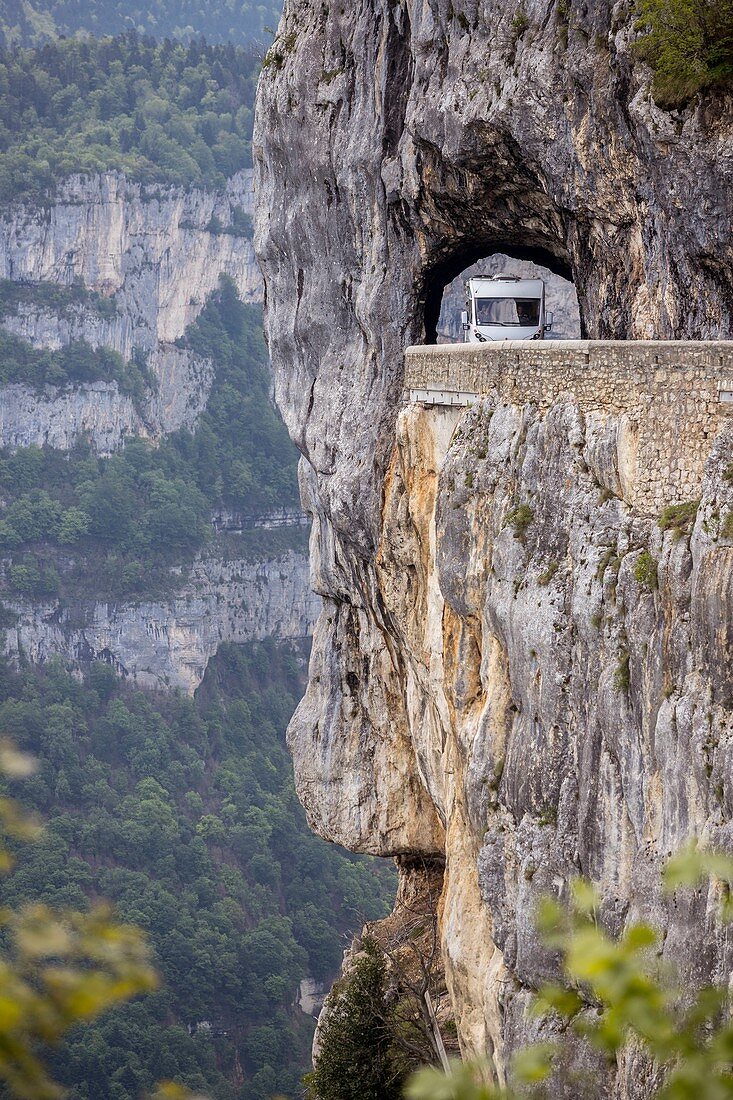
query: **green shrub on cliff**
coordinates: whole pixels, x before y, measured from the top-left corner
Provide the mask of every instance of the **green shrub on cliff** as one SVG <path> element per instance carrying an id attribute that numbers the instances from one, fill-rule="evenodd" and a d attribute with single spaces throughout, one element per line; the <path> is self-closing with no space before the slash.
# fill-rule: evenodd
<path id="1" fill-rule="evenodd" d="M 21 282 L 8 279 L 0 279 L 0 318 L 16 312 L 23 307 L 35 311 L 39 309 L 62 315 L 81 309 L 92 312 L 105 319 L 112 319 L 117 313 L 117 303 L 114 296 L 105 296 L 88 289 L 79 282 L 68 284 L 61 284 L 48 281 L 25 281 Z"/>
<path id="2" fill-rule="evenodd" d="M 657 562 L 646 549 L 639 554 L 633 569 L 633 575 L 638 584 L 642 587 L 650 591 L 656 589 L 658 585 L 658 569 Z"/>
<path id="3" fill-rule="evenodd" d="M 523 540 L 529 527 L 534 519 L 534 512 L 530 505 L 526 503 L 521 503 L 506 516 L 506 525 L 512 527 L 515 537 L 520 540 Z"/>
<path id="4" fill-rule="evenodd" d="M 658 520 L 658 526 L 663 531 L 671 531 L 676 540 L 690 534 L 694 525 L 700 501 L 694 500 L 675 505 L 671 505 L 664 508 Z"/>
<path id="5" fill-rule="evenodd" d="M 643 33 L 637 45 L 638 54 L 650 65 L 654 73 L 652 89 L 655 99 L 661 106 L 674 107 L 682 105 L 700 91 L 717 86 L 730 86 L 733 82 L 733 0 L 639 0 L 637 26 Z"/>

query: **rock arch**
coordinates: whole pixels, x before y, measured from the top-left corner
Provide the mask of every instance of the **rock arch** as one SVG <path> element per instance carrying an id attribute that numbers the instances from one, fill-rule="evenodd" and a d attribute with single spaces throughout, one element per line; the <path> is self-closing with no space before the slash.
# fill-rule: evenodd
<path id="1" fill-rule="evenodd" d="M 573 273 L 569 262 L 540 247 L 523 246 L 499 240 L 481 244 L 475 239 L 462 246 L 457 247 L 454 252 L 444 259 L 437 261 L 424 270 L 422 277 L 423 287 L 418 299 L 424 302 L 424 340 L 427 344 L 436 342 L 437 328 L 443 295 L 446 289 L 461 273 L 486 258 L 498 254 L 508 255 L 519 260 L 525 260 L 556 274 L 573 283 Z"/>
<path id="2" fill-rule="evenodd" d="M 465 307 L 465 279 L 481 275 L 493 276 L 503 273 L 522 278 L 541 278 L 546 284 L 546 308 L 554 314 L 554 326 L 550 336 L 575 340 L 583 335 L 582 323 L 576 289 L 569 269 L 541 251 L 506 248 L 484 254 L 467 267 L 461 267 L 457 275 L 450 278 L 459 261 L 436 272 L 427 286 L 425 314 L 425 343 L 462 342 L 463 334 L 460 324 L 460 313 Z M 446 276 L 450 279 L 444 284 Z"/>

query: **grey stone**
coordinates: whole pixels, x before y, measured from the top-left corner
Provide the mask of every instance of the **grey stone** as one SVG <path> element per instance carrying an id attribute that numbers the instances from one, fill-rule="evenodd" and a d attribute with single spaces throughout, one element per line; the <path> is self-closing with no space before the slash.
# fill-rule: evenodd
<path id="1" fill-rule="evenodd" d="M 236 175 L 221 189 L 158 188 L 151 192 L 113 172 L 62 181 L 53 202 L 12 204 L 0 213 L 0 277 L 23 282 L 82 283 L 87 289 L 115 297 L 119 313 L 109 319 L 79 304 L 58 315 L 45 308 L 26 304 L 2 319 L 2 326 L 41 348 L 55 349 L 81 339 L 95 347 L 111 347 L 127 359 L 142 352 L 158 386 L 140 409 L 114 383 L 72 386 L 63 391 L 47 386 L 41 393 L 17 384 L 0 388 L 0 446 L 14 448 L 35 444 L 67 449 L 83 434 L 101 455 L 118 449 L 126 435 L 137 434 L 156 440 L 181 427 L 192 429 L 206 404 L 213 377 L 213 364 L 174 343 L 195 319 L 223 273 L 232 277 L 244 302 L 260 302 L 263 288 L 250 239 L 207 228 L 214 215 L 225 228 L 231 223 L 235 206 L 252 211 L 252 173 L 248 169 Z"/>
<path id="2" fill-rule="evenodd" d="M 321 602 L 308 585 L 308 560 L 303 554 L 290 552 L 282 557 L 260 562 L 225 560 L 210 554 L 199 559 L 171 597 L 112 602 L 88 600 L 65 606 L 56 601 L 41 603 L 24 600 L 4 600 L 4 607 L 18 618 L 16 624 L 5 631 L 4 650 L 13 659 L 24 658 L 38 665 L 57 655 L 77 669 L 97 659 L 109 662 L 123 675 L 140 686 L 178 688 L 191 695 L 202 680 L 209 659 L 223 642 L 244 643 L 266 639 L 301 640 L 311 635 Z"/>
<path id="3" fill-rule="evenodd" d="M 589 413 L 571 391 L 539 407 L 535 398 L 489 397 L 472 410 L 403 408 L 404 352 L 435 321 L 443 286 L 478 258 L 499 250 L 528 257 L 575 281 L 584 336 L 609 339 L 725 339 L 731 336 L 732 213 L 731 100 L 722 96 L 669 113 L 653 104 L 647 70 L 633 51 L 633 18 L 624 5 L 526 2 L 527 30 L 516 32 L 516 5 L 466 0 L 348 6 L 289 0 L 279 30 L 283 64 L 265 69 L 259 87 L 255 140 L 257 201 L 255 241 L 266 285 L 267 327 L 278 403 L 303 456 L 301 479 L 314 523 L 311 560 L 325 607 L 316 630 L 308 690 L 289 729 L 298 789 L 313 827 L 352 849 L 447 859 L 441 914 L 444 958 L 463 1051 L 489 1053 L 501 1081 L 511 1052 L 542 1033 L 527 1011 L 532 991 L 552 966 L 532 931 L 531 900 L 542 889 L 564 892 L 571 873 L 587 873 L 600 884 L 603 920 L 616 930 L 638 916 L 651 918 L 663 935 L 664 955 L 689 981 L 728 979 L 733 958 L 715 919 L 715 889 L 671 901 L 658 890 L 662 862 L 690 833 L 729 846 L 733 546 L 719 534 L 733 497 L 722 473 L 730 457 L 730 430 L 703 438 L 682 464 L 671 454 L 648 474 L 656 503 L 666 478 L 693 471 L 701 503 L 691 537 L 660 532 L 650 508 L 636 510 L 630 489 L 645 487 L 643 467 L 633 477 L 618 457 L 634 440 L 634 424 L 621 408 Z M 655 1081 L 649 1066 L 632 1050 L 607 1077 L 574 1047 L 567 1057 L 597 1082 L 584 1091 L 566 1075 L 552 1095 L 647 1097 Z M 658 561 L 659 589 L 643 591 L 632 569 L 643 547 Z M 517 538 L 508 516 L 525 501 L 533 520 Z"/>

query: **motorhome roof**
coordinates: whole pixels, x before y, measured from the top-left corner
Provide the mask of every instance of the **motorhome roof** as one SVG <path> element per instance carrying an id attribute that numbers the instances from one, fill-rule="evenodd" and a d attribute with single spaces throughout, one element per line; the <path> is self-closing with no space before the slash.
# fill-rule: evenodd
<path id="1" fill-rule="evenodd" d="M 542 297 L 544 290 L 543 279 L 522 279 L 516 276 L 496 277 L 488 277 L 480 276 L 471 278 L 468 282 L 467 289 L 473 294 L 485 293 L 489 296 L 513 296 L 517 294 Z"/>
<path id="2" fill-rule="evenodd" d="M 542 279 L 528 279 L 513 275 L 494 275 L 490 276 L 484 275 L 478 275 L 470 277 L 469 282 L 531 282 L 542 283 Z"/>

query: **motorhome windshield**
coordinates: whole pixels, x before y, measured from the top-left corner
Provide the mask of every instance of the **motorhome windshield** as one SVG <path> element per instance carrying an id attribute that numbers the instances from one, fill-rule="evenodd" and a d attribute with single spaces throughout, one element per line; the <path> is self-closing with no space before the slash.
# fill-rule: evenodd
<path id="1" fill-rule="evenodd" d="M 530 299 L 501 297 L 503 298 L 476 298 L 476 325 L 488 325 L 534 327 L 539 326 L 540 316 L 540 299 Z"/>

